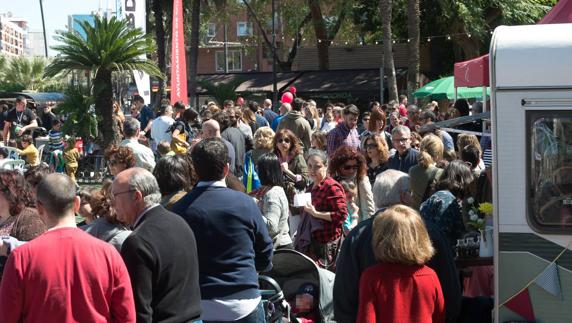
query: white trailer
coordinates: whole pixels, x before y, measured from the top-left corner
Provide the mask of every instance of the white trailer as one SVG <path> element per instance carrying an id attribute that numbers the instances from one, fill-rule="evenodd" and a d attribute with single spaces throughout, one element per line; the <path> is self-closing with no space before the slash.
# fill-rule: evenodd
<path id="1" fill-rule="evenodd" d="M 493 160 L 493 189 L 495 248 L 495 322 L 526 321 L 527 318 L 510 309 L 507 302 L 527 289 L 536 322 L 572 322 L 572 69 L 572 24 L 543 25 L 500 27 L 496 29 L 491 44 L 490 58 Z M 548 274 L 541 283 L 538 279 L 541 273 Z M 522 306 L 526 307 L 526 301 L 521 299 Z M 554 267 L 558 271 L 544 271 Z"/>

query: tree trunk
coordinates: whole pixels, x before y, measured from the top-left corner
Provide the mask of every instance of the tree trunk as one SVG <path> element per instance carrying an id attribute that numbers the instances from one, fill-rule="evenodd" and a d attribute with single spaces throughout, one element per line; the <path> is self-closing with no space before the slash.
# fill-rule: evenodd
<path id="1" fill-rule="evenodd" d="M 191 18 L 191 30 L 190 49 L 189 70 L 189 79 L 190 103 L 191 106 L 194 106 L 196 91 L 198 68 L 199 45 L 200 27 L 200 4 L 201 0 L 193 0 Z"/>
<path id="2" fill-rule="evenodd" d="M 408 0 L 408 39 L 409 37 L 408 49 L 409 53 L 408 62 L 407 94 L 410 102 L 413 102 L 412 94 L 419 86 L 419 80 L 420 58 L 419 50 L 420 38 L 420 15 L 419 0 Z"/>
<path id="3" fill-rule="evenodd" d="M 166 46 L 165 41 L 164 16 L 163 8 L 162 4 L 162 0 L 153 0 L 153 8 L 155 20 L 155 28 L 157 51 L 158 66 L 162 73 L 168 74 L 166 70 L 166 54 L 165 50 Z M 159 83 L 159 89 L 157 98 L 156 102 L 156 106 L 159 106 L 159 101 L 163 98 L 165 91 L 165 81 L 161 80 Z"/>
<path id="4" fill-rule="evenodd" d="M 392 43 L 391 19 L 392 13 L 392 0 L 380 0 L 380 13 L 382 25 L 384 66 L 384 73 L 387 79 L 388 89 L 388 97 L 389 101 L 394 100 L 398 101 L 398 96 L 396 80 L 396 76 L 393 56 Z"/>
<path id="5" fill-rule="evenodd" d="M 320 0 L 308 0 L 308 4 L 310 8 L 311 15 L 315 33 L 317 41 L 317 45 L 319 64 L 319 70 L 329 70 L 329 52 L 328 52 L 330 41 L 328 37 L 320 6 Z"/>
<path id="6" fill-rule="evenodd" d="M 97 115 L 101 116 L 101 121 L 98 127 L 102 136 L 102 147 L 103 151 L 112 145 L 118 145 L 121 139 L 117 122 L 115 122 L 113 115 L 113 101 L 112 78 L 112 72 L 108 70 L 100 69 L 97 73 L 94 80 L 94 85 L 95 107 Z"/>

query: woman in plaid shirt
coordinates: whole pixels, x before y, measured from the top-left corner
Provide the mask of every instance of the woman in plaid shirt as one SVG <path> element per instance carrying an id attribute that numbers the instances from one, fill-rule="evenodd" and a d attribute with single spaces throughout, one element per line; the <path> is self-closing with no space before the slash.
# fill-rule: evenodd
<path id="1" fill-rule="evenodd" d="M 308 166 L 309 176 L 313 181 L 311 192 L 312 203 L 304 206 L 304 211 L 311 216 L 322 221 L 322 229 L 314 231 L 312 233 L 310 249 L 307 254 L 312 258 L 318 261 L 319 265 L 327 268 L 334 264 L 336 259 L 339 240 L 342 234 L 342 225 L 348 215 L 348 211 L 343 188 L 337 181 L 327 175 L 327 156 L 321 151 L 314 151 L 309 154 L 307 164 Z"/>

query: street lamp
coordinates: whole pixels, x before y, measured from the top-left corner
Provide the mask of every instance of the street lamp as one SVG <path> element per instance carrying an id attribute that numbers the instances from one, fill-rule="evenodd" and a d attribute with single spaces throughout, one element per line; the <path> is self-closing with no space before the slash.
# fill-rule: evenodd
<path id="1" fill-rule="evenodd" d="M 273 82 L 273 104 L 276 104 L 278 100 L 277 86 L 276 63 L 276 35 L 275 22 L 276 18 L 275 9 L 275 0 L 272 0 L 272 58 L 273 62 L 272 66 Z"/>
<path id="2" fill-rule="evenodd" d="M 45 55 L 46 59 L 48 57 L 47 38 L 45 24 L 44 18 L 43 5 L 42 0 L 39 0 L 40 5 L 41 15 L 42 22 L 43 32 Z"/>

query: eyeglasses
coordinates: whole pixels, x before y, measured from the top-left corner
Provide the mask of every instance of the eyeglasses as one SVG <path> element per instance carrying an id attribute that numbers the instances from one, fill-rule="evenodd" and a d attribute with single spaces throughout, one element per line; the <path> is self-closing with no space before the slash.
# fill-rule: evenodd
<path id="1" fill-rule="evenodd" d="M 110 199 L 113 203 L 114 202 L 117 196 L 127 193 L 134 192 L 137 190 L 129 189 L 131 190 L 128 190 L 120 192 L 114 193 L 112 191 L 110 195 Z"/>
<path id="2" fill-rule="evenodd" d="M 411 139 L 409 138 L 392 138 L 392 141 L 397 142 L 406 142 Z"/>
<path id="3" fill-rule="evenodd" d="M 279 140 L 278 138 L 277 143 L 282 144 L 280 143 L 285 143 L 290 144 L 290 139 L 286 138 L 282 138 L 280 139 Z"/>
<path id="4" fill-rule="evenodd" d="M 344 165 L 342 168 L 347 171 L 352 170 L 357 170 L 359 169 L 359 165 L 355 164 L 351 165 Z"/>

